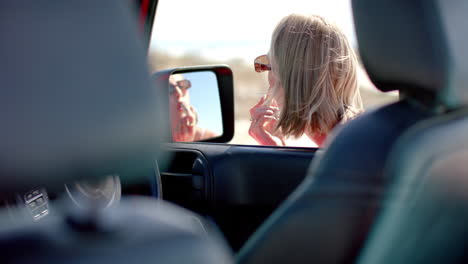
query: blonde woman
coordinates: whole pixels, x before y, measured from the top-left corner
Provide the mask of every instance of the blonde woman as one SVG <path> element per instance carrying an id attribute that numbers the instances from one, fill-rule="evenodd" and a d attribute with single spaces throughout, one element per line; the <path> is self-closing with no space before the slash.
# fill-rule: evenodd
<path id="1" fill-rule="evenodd" d="M 259 72 L 268 71 L 269 91 L 250 109 L 251 121 L 249 133 L 260 145 L 286 146 L 288 138 L 295 138 L 306 136 L 319 147 L 321 146 L 332 129 L 339 124 L 351 119 L 363 109 L 357 81 L 357 58 L 346 37 L 337 26 L 316 15 L 308 16 L 293 14 L 282 19 L 276 27 L 272 36 L 270 50 L 267 55 L 258 56 L 255 60 L 255 70 Z"/>

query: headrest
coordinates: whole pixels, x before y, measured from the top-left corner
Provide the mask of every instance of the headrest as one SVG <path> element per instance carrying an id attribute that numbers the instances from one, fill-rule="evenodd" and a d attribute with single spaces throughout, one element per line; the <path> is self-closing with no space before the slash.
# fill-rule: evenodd
<path id="1" fill-rule="evenodd" d="M 353 0 L 353 10 L 359 48 L 362 59 L 371 78 L 378 88 L 383 91 L 400 90 L 415 94 L 432 94 L 437 102 L 449 108 L 455 108 L 468 103 L 468 28 L 465 17 L 468 10 L 468 1 L 462 0 L 410 0 Z"/>
<path id="2" fill-rule="evenodd" d="M 100 0 L 38 1 L 19 0 L 15 1 L 0 1 L 0 124 L 0 192 L 9 191 L 26 186 L 35 185 L 43 186 L 54 183 L 115 173 L 116 168 L 122 169 L 136 166 L 135 162 L 153 156 L 158 141 L 157 96 L 150 82 L 142 36 L 138 30 L 137 18 L 132 13 L 133 8 L 127 0 Z"/>

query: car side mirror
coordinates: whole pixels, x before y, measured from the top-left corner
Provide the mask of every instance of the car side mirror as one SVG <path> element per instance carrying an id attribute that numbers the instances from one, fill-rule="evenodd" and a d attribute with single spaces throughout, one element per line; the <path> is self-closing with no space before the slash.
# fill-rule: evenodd
<path id="1" fill-rule="evenodd" d="M 225 143 L 231 140 L 234 134 L 234 113 L 233 90 L 233 76 L 232 71 L 227 65 L 216 65 L 214 66 L 202 66 L 178 68 L 170 69 L 157 72 L 152 75 L 155 84 L 161 95 L 168 97 L 166 108 L 166 118 L 172 142 L 216 142 Z"/>

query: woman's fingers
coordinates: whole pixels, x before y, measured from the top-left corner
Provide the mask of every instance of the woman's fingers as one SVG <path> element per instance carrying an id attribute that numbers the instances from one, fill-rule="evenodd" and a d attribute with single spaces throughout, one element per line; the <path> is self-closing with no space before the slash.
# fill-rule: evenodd
<path id="1" fill-rule="evenodd" d="M 278 120 L 275 116 L 271 115 L 264 115 L 262 116 L 261 116 L 257 119 L 253 120 L 251 124 L 251 129 L 255 130 L 262 131 L 270 133 L 274 133 L 273 128 L 276 127 Z"/>
<path id="2" fill-rule="evenodd" d="M 261 107 L 259 108 L 253 109 L 251 112 L 251 119 L 254 120 L 255 120 L 261 117 L 261 116 L 268 115 L 272 116 L 279 117 L 279 108 L 275 107 Z"/>
<path id="3" fill-rule="evenodd" d="M 265 106 L 261 107 L 258 107 L 252 110 L 257 111 L 271 110 L 276 112 L 280 110 L 279 109 L 278 107 L 270 106 Z"/>
<path id="4" fill-rule="evenodd" d="M 275 107 L 261 107 L 263 108 L 258 108 L 253 111 L 254 114 L 269 113 L 278 114 L 279 112 L 279 108 Z"/>
<path id="5" fill-rule="evenodd" d="M 284 145 L 282 139 L 274 135 L 274 129 L 278 121 L 280 111 L 276 103 L 271 105 L 264 105 L 266 98 L 266 94 L 250 109 L 251 121 L 249 131 L 249 135 L 253 137 L 259 144 L 264 145 Z"/>
<path id="6" fill-rule="evenodd" d="M 262 96 L 256 104 L 250 109 L 250 111 L 251 115 L 253 110 L 254 112 L 254 108 L 255 109 L 262 106 L 262 105 L 265 101 L 266 99 L 266 95 L 265 95 L 263 96 Z"/>
<path id="7" fill-rule="evenodd" d="M 251 123 L 251 125 L 249 129 L 249 135 L 253 138 L 261 145 L 281 146 L 284 145 L 284 141 L 279 137 L 274 135 L 270 132 L 266 130 L 264 125 L 269 122 L 276 122 L 276 118 L 272 116 L 262 116 L 261 118 Z"/>
<path id="8" fill-rule="evenodd" d="M 182 142 L 189 142 L 194 140 L 195 133 L 194 118 L 190 116 L 186 116 L 179 121 L 175 129 L 175 131 L 173 131 L 173 137 L 175 141 Z"/>
<path id="9" fill-rule="evenodd" d="M 187 115 L 184 119 L 184 124 L 189 127 L 194 127 L 195 125 L 195 116 L 191 115 Z"/>
<path id="10" fill-rule="evenodd" d="M 190 106 L 188 110 L 188 115 L 195 116 L 196 115 L 196 111 L 194 107 L 192 106 Z"/>
<path id="11" fill-rule="evenodd" d="M 255 123 L 259 124 L 263 124 L 268 121 L 276 121 L 278 120 L 276 116 L 272 115 L 265 115 L 261 116 L 257 119 L 254 120 Z"/>
<path id="12" fill-rule="evenodd" d="M 279 116 L 279 111 L 277 108 L 269 107 L 265 107 L 263 108 L 259 108 L 252 112 L 251 119 L 252 122 L 254 126 L 258 126 L 267 131 L 271 133 L 273 133 L 273 128 L 276 127 L 276 123 L 278 122 Z"/>
<path id="13" fill-rule="evenodd" d="M 184 134 L 186 135 L 188 139 L 191 139 L 193 137 L 194 129 L 195 124 L 194 123 L 195 120 L 193 116 L 186 116 L 182 125 Z"/>

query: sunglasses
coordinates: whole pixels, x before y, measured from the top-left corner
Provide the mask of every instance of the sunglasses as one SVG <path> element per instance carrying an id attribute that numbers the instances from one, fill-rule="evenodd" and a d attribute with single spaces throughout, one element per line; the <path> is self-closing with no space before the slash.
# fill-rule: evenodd
<path id="1" fill-rule="evenodd" d="M 256 72 L 262 72 L 271 70 L 271 66 L 267 55 L 260 55 L 262 56 L 258 56 L 254 61 L 254 67 Z"/>
<path id="2" fill-rule="evenodd" d="M 191 89 L 191 84 L 190 80 L 180 80 L 175 82 L 175 86 L 174 84 L 170 84 L 169 87 L 169 93 L 173 94 L 176 90 L 174 89 L 177 87 L 183 91 L 185 93 L 190 87 Z"/>

